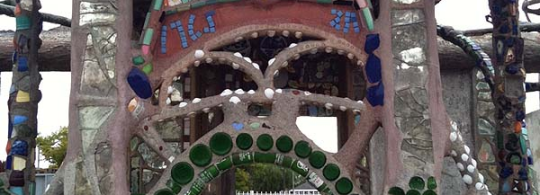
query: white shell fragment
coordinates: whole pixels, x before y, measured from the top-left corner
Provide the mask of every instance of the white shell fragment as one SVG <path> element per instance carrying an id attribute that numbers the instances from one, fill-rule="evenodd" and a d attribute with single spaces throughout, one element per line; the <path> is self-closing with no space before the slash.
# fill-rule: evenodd
<path id="1" fill-rule="evenodd" d="M 467 169 L 469 173 L 474 173 L 475 169 L 476 168 L 471 165 L 469 165 L 468 164 Z"/>
<path id="2" fill-rule="evenodd" d="M 247 93 L 251 95 L 256 93 L 255 92 L 254 90 L 253 90 L 249 90 Z"/>
<path id="3" fill-rule="evenodd" d="M 283 92 L 282 89 L 277 89 L 274 91 L 281 94 Z"/>
<path id="4" fill-rule="evenodd" d="M 467 154 L 471 153 L 470 152 L 470 148 L 466 145 L 464 145 L 464 149 Z"/>
<path id="5" fill-rule="evenodd" d="M 241 53 L 237 52 L 233 54 L 235 56 L 241 58 L 243 57 Z"/>
<path id="6" fill-rule="evenodd" d="M 339 107 L 341 111 L 346 111 L 348 109 L 344 106 L 341 106 Z"/>
<path id="7" fill-rule="evenodd" d="M 270 66 L 274 63 L 276 59 L 274 58 L 270 59 L 268 62 L 268 66 Z"/>
<path id="8" fill-rule="evenodd" d="M 452 149 L 451 154 L 454 158 L 455 157 L 457 156 L 457 152 L 453 150 Z"/>
<path id="9" fill-rule="evenodd" d="M 194 55 L 195 57 L 195 58 L 199 59 L 203 57 L 204 57 L 205 54 L 204 51 L 200 50 L 196 50 Z"/>
<path id="10" fill-rule="evenodd" d="M 233 69 L 236 69 L 234 70 L 239 69 L 239 64 L 237 64 L 233 62 L 232 65 Z"/>
<path id="11" fill-rule="evenodd" d="M 230 89 L 226 89 L 219 95 L 222 96 L 228 96 L 232 94 L 233 93 Z"/>
<path id="12" fill-rule="evenodd" d="M 173 91 L 173 87 L 172 86 L 168 86 L 167 91 L 168 94 L 171 94 Z"/>
<path id="13" fill-rule="evenodd" d="M 166 99 L 166 104 L 169 105 L 171 104 L 171 99 L 169 98 Z"/>
<path id="14" fill-rule="evenodd" d="M 240 98 L 239 98 L 235 96 L 234 96 L 230 98 L 229 101 L 230 102 L 234 103 L 235 104 L 239 104 L 237 103 L 241 102 Z"/>
<path id="15" fill-rule="evenodd" d="M 197 103 L 201 102 L 201 99 L 199 98 L 194 98 L 192 101 L 192 103 Z"/>
<path id="16" fill-rule="evenodd" d="M 242 95 L 245 93 L 242 89 L 237 89 L 236 91 L 235 89 L 235 94 Z"/>
<path id="17" fill-rule="evenodd" d="M 266 88 L 268 89 L 265 89 L 264 93 L 265 95 L 268 99 L 272 99 L 274 95 L 274 91 L 270 88 Z"/>
<path id="18" fill-rule="evenodd" d="M 461 158 L 463 161 L 467 161 L 469 158 L 470 157 L 466 154 L 462 154 L 461 157 Z"/>
<path id="19" fill-rule="evenodd" d="M 243 57 L 244 60 L 250 63 L 252 63 L 252 60 L 248 57 Z"/>
<path id="20" fill-rule="evenodd" d="M 260 66 L 256 63 L 252 63 L 252 64 L 256 69 L 260 70 Z"/>
<path id="21" fill-rule="evenodd" d="M 464 167 L 462 163 L 458 163 L 456 164 L 459 170 L 462 171 L 464 170 Z"/>
<path id="22" fill-rule="evenodd" d="M 450 135 L 450 140 L 453 142 L 457 140 L 457 133 L 456 132 L 452 132 Z"/>
<path id="23" fill-rule="evenodd" d="M 297 44 L 295 43 L 291 43 L 289 47 L 289 48 L 293 48 L 297 46 Z"/>
<path id="24" fill-rule="evenodd" d="M 181 102 L 179 105 L 179 107 L 184 107 L 188 105 L 189 104 L 185 102 Z"/>
<path id="25" fill-rule="evenodd" d="M 332 109 L 333 105 L 334 104 L 328 103 L 326 103 L 325 106 L 327 109 Z"/>
<path id="26" fill-rule="evenodd" d="M 463 181 L 467 184 L 469 185 L 472 184 L 473 181 L 471 176 L 467 175 L 464 175 L 463 177 Z"/>
<path id="27" fill-rule="evenodd" d="M 478 181 L 475 185 L 475 188 L 478 190 L 483 190 L 484 188 L 484 184 L 479 182 Z"/>

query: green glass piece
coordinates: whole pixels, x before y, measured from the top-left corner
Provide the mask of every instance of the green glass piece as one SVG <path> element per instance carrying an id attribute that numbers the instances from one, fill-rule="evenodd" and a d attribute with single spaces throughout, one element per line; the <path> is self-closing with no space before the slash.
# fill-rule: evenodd
<path id="1" fill-rule="evenodd" d="M 231 150 L 233 146 L 232 139 L 227 133 L 219 132 L 215 134 L 214 134 L 210 140 L 209 144 L 212 151 L 214 153 L 218 155 L 224 155 L 228 154 Z"/>
<path id="2" fill-rule="evenodd" d="M 405 194 L 404 190 L 399 187 L 392 187 L 388 192 L 389 195 L 405 195 Z"/>
<path id="3" fill-rule="evenodd" d="M 409 182 L 409 187 L 412 189 L 423 190 L 425 186 L 425 182 L 421 177 L 415 176 L 411 178 Z"/>
<path id="4" fill-rule="evenodd" d="M 200 173 L 199 174 L 199 178 L 206 183 L 208 183 L 210 182 L 219 175 L 220 172 L 216 165 L 212 165 L 210 166 Z"/>
<path id="5" fill-rule="evenodd" d="M 332 181 L 336 180 L 340 175 L 340 168 L 336 165 L 331 163 L 327 165 L 326 165 L 323 170 L 323 175 L 327 180 Z"/>
<path id="6" fill-rule="evenodd" d="M 133 64 L 136 65 L 142 65 L 145 61 L 143 57 L 139 55 L 140 56 L 133 57 L 132 60 Z"/>
<path id="7" fill-rule="evenodd" d="M 294 150 L 296 155 L 301 158 L 305 158 L 309 156 L 311 153 L 312 149 L 308 142 L 301 140 L 303 141 L 298 141 L 295 146 Z"/>
<path id="8" fill-rule="evenodd" d="M 526 141 L 525 135 L 521 135 L 520 138 L 520 145 L 522 154 L 526 154 L 527 152 L 527 147 L 528 149 L 527 143 L 527 139 Z"/>
<path id="9" fill-rule="evenodd" d="M 317 0 L 317 3 L 329 4 L 333 3 L 333 0 Z"/>
<path id="10" fill-rule="evenodd" d="M 146 29 L 150 20 L 151 14 L 151 12 L 147 12 L 145 19 L 144 26 L 143 24 L 143 29 Z"/>
<path id="11" fill-rule="evenodd" d="M 326 156 L 323 152 L 319 151 L 315 151 L 310 155 L 309 160 L 310 164 L 315 168 L 319 169 L 323 167 L 326 163 Z"/>
<path id="12" fill-rule="evenodd" d="M 157 191 L 153 194 L 156 195 L 176 195 L 169 189 L 162 189 Z"/>
<path id="13" fill-rule="evenodd" d="M 435 190 L 437 187 L 436 179 L 432 176 L 430 177 L 429 177 L 427 182 L 427 186 L 429 190 Z"/>
<path id="14" fill-rule="evenodd" d="M 31 25 L 31 21 L 29 17 L 24 15 L 21 15 L 16 17 L 16 30 L 25 30 L 29 29 Z"/>
<path id="15" fill-rule="evenodd" d="M 408 191 L 407 191 L 406 195 L 421 195 L 421 193 L 419 191 L 412 189 Z"/>
<path id="16" fill-rule="evenodd" d="M 309 172 L 309 168 L 303 163 L 301 161 L 295 160 L 294 161 L 292 164 L 292 165 L 291 169 L 295 172 L 299 174 L 304 177 L 306 177 Z"/>
<path id="17" fill-rule="evenodd" d="M 221 171 L 225 171 L 231 168 L 233 164 L 232 159 L 232 158 L 233 157 L 229 156 L 216 163 L 217 168 Z"/>
<path id="18" fill-rule="evenodd" d="M 433 190 L 427 190 L 421 195 L 437 195 L 437 193 Z"/>
<path id="19" fill-rule="evenodd" d="M 147 29 L 146 30 L 144 35 L 143 44 L 146 45 L 150 45 L 152 41 L 154 30 L 155 29 L 149 28 Z"/>
<path id="20" fill-rule="evenodd" d="M 350 193 L 353 189 L 353 185 L 350 179 L 343 177 L 339 179 L 338 179 L 335 184 L 336 191 L 340 194 L 346 194 Z"/>
<path id="21" fill-rule="evenodd" d="M 476 86 L 476 89 L 479 90 L 488 90 L 490 89 L 488 84 L 485 82 L 478 82 Z"/>
<path id="22" fill-rule="evenodd" d="M 185 162 L 180 162 L 173 166 L 172 170 L 171 171 L 171 178 L 177 183 L 181 185 L 184 185 L 190 183 L 194 176 L 194 170 L 192 166 L 189 163 Z"/>
<path id="23" fill-rule="evenodd" d="M 210 163 L 212 159 L 212 153 L 209 147 L 205 145 L 201 144 L 197 144 L 191 148 L 189 155 L 189 157 L 193 164 L 200 167 L 204 167 L 210 164 Z"/>
<path id="24" fill-rule="evenodd" d="M 510 162 L 515 165 L 520 165 L 521 163 L 521 159 L 518 154 L 515 154 L 510 157 Z"/>
<path id="25" fill-rule="evenodd" d="M 196 2 L 195 1 L 192 5 L 191 3 L 191 9 L 198 8 L 206 5 L 206 1 L 200 1 Z"/>
<path id="26" fill-rule="evenodd" d="M 265 153 L 255 152 L 254 157 L 254 161 L 260 163 L 274 163 L 276 158 L 276 154 L 270 153 Z"/>
<path id="27" fill-rule="evenodd" d="M 268 134 L 263 134 L 259 136 L 256 143 L 259 149 L 263 151 L 267 151 L 271 149 L 273 145 L 273 138 Z"/>
<path id="28" fill-rule="evenodd" d="M 145 65 L 144 65 L 142 70 L 146 75 L 150 75 L 148 74 L 152 73 L 153 69 L 153 65 L 151 64 L 147 64 Z"/>
<path id="29" fill-rule="evenodd" d="M 159 11 L 161 9 L 163 2 L 163 0 L 154 0 L 154 10 Z"/>
<path id="30" fill-rule="evenodd" d="M 253 122 L 255 123 L 251 123 L 249 126 L 252 128 L 250 129 L 258 129 L 261 125 L 261 124 L 257 122 Z"/>
<path id="31" fill-rule="evenodd" d="M 29 188 L 30 190 L 30 195 L 35 195 L 36 193 L 36 189 L 35 182 L 30 182 Z"/>
<path id="32" fill-rule="evenodd" d="M 253 163 L 254 161 L 253 153 L 251 152 L 242 152 L 240 153 L 234 154 L 232 157 L 234 166 L 235 165 L 240 165 Z"/>
<path id="33" fill-rule="evenodd" d="M 182 188 L 180 184 L 176 182 L 172 179 L 169 179 L 166 184 L 167 187 L 175 194 L 179 193 L 180 192 Z"/>
<path id="34" fill-rule="evenodd" d="M 246 133 L 240 133 L 236 139 L 236 143 L 237 147 L 243 150 L 245 150 L 250 149 L 253 144 L 253 140 L 251 135 Z"/>
<path id="35" fill-rule="evenodd" d="M 201 194 L 205 187 L 205 183 L 201 180 L 199 179 L 195 181 L 192 185 L 190 189 L 186 194 L 193 195 L 197 195 Z"/>
<path id="36" fill-rule="evenodd" d="M 363 10 L 362 8 L 362 13 L 364 17 L 368 30 L 372 31 L 374 28 L 374 24 L 373 19 L 371 14 L 371 10 L 370 12 L 369 8 L 364 8 Z"/>
<path id="37" fill-rule="evenodd" d="M 291 151 L 293 147 L 293 142 L 291 138 L 285 135 L 281 136 L 276 140 L 276 146 L 279 151 L 285 153 L 287 153 Z"/>
<path id="38" fill-rule="evenodd" d="M 291 168 L 294 161 L 291 157 L 285 156 L 281 154 L 277 154 L 274 162 L 276 165 L 287 168 Z"/>

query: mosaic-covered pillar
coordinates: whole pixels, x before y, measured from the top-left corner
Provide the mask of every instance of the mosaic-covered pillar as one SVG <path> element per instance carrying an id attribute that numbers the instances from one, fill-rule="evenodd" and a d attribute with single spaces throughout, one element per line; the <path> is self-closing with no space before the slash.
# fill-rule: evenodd
<path id="1" fill-rule="evenodd" d="M 496 108 L 495 116 L 496 124 L 496 139 L 499 180 L 499 194 L 531 194 L 533 184 L 529 177 L 529 169 L 533 160 L 532 153 L 529 148 L 528 137 L 524 122 L 525 116 L 525 96 L 524 83 L 526 74 L 523 64 L 523 59 L 524 43 L 520 33 L 519 24 L 519 6 L 517 1 L 513 0 L 490 0 L 491 18 L 493 26 L 493 36 L 492 36 L 494 52 L 495 78 L 495 88 L 493 96 Z"/>
<path id="2" fill-rule="evenodd" d="M 383 71 L 386 87 L 385 107 L 390 113 L 382 122 L 387 135 L 387 162 L 393 162 L 386 165 L 386 182 L 385 190 L 391 194 L 401 194 L 401 192 L 414 193 L 428 191 L 437 193 L 436 182 L 440 176 L 440 172 L 442 168 L 445 145 L 447 137 L 445 131 L 449 130 L 449 123 L 442 99 L 442 91 L 437 54 L 436 27 L 434 16 L 434 2 L 419 0 L 393 0 L 386 6 L 381 1 L 381 13 L 380 20 L 386 14 L 390 16 L 388 20 L 390 28 L 389 33 L 391 54 L 383 57 L 393 57 L 391 62 L 387 62 Z M 389 13 L 386 13 L 385 8 L 389 8 Z"/>
<path id="3" fill-rule="evenodd" d="M 39 88 L 41 77 L 38 70 L 37 57 L 38 59 L 38 50 L 41 45 L 41 41 L 39 38 L 42 28 L 42 21 L 41 16 L 38 11 L 41 7 L 39 0 L 22 0 L 17 2 L 15 11 L 16 23 L 16 30 L 13 43 L 15 48 L 13 55 L 13 73 L 12 84 L 8 101 L 9 113 L 8 141 L 6 149 L 8 156 L 6 162 L 6 168 L 9 173 L 9 189 L 12 193 L 20 195 L 24 194 L 29 195 L 35 194 L 35 169 L 34 165 L 37 130 L 37 110 L 41 95 Z"/>
<path id="4" fill-rule="evenodd" d="M 72 39 L 72 51 L 71 56 L 72 62 L 72 80 L 70 104 L 69 143 L 68 153 L 60 169 L 60 174 L 56 177 L 47 193 L 52 194 L 60 193 L 77 195 L 102 194 L 128 194 L 127 173 L 127 151 L 129 139 L 127 131 L 134 122 L 128 121 L 125 97 L 126 89 L 125 82 L 117 81 L 128 73 L 121 64 L 131 64 L 126 56 L 130 55 L 131 27 L 131 1 L 120 2 L 108 0 L 83 0 L 73 2 Z"/>

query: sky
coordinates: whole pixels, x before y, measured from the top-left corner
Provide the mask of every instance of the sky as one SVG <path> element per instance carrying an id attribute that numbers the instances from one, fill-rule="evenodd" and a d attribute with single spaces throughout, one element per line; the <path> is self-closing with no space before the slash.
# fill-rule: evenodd
<path id="1" fill-rule="evenodd" d="M 70 85 L 70 74 L 67 72 L 41 72 L 43 79 L 41 83 L 40 88 L 43 94 L 43 98 L 39 105 L 38 122 L 38 127 L 40 135 L 48 135 L 52 132 L 56 131 L 62 126 L 68 126 L 68 108 Z M 491 24 L 485 21 L 485 15 L 489 14 L 489 9 L 487 5 L 488 0 L 443 0 L 436 8 L 436 17 L 439 24 L 452 26 L 456 29 L 463 30 L 485 28 L 492 28 Z M 337 152 L 337 121 L 333 118 L 318 118 L 314 120 L 307 117 L 300 117 L 296 122 L 304 134 L 313 139 L 315 143 L 325 150 L 331 152 Z M 11 72 L 1 72 L 0 97 L 0 129 L 7 129 L 7 100 L 11 78 Z M 41 12 L 50 13 L 66 17 L 71 18 L 71 0 L 41 0 L 42 4 Z M 531 112 L 539 109 L 539 102 L 540 98 L 538 92 L 527 94 L 527 112 Z M 0 16 L 0 30 L 14 30 L 15 24 L 15 19 L 10 17 Z M 0 147 L 4 147 L 7 139 L 7 130 L 0 131 Z M 527 76 L 527 81 L 532 82 L 539 82 L 538 74 L 532 74 Z M 49 29 L 59 25 L 44 23 L 44 29 Z M 540 23 L 540 17 L 536 16 L 531 16 L 532 22 Z M 0 150 L 0 159 L 5 159 L 6 155 L 4 150 Z M 41 167 L 46 167 L 47 163 L 41 162 Z M 320 133 L 320 129 L 323 129 L 325 133 Z M 525 16 L 520 16 L 524 22 Z"/>

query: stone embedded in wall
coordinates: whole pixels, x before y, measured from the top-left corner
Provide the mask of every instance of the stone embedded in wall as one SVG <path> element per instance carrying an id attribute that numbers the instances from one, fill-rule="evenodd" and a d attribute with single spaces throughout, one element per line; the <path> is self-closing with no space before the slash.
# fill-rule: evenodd
<path id="1" fill-rule="evenodd" d="M 394 0 L 392 1 L 396 4 L 411 4 L 416 3 L 422 1 L 420 0 Z"/>
<path id="2" fill-rule="evenodd" d="M 392 13 L 392 25 L 394 26 L 398 26 L 412 24 L 417 23 L 424 22 L 425 18 L 423 11 L 424 10 L 418 9 L 413 9 L 411 10 L 394 10 Z"/>
<path id="3" fill-rule="evenodd" d="M 109 81 L 107 77 L 102 71 L 97 62 L 91 61 L 85 61 L 83 65 L 83 71 L 81 77 L 80 93 L 87 95 L 103 97 L 107 97 L 110 91 L 113 86 Z"/>
<path id="4" fill-rule="evenodd" d="M 83 26 L 86 25 L 98 25 L 96 24 L 105 25 L 114 25 L 116 18 L 116 10 L 115 6 L 110 3 L 100 3 L 84 2 L 80 2 L 80 14 L 79 25 Z"/>
<path id="5" fill-rule="evenodd" d="M 102 125 L 114 111 L 114 107 L 96 106 L 92 106 L 94 107 L 83 107 L 79 108 L 79 115 L 80 127 L 83 129 L 99 129 Z"/>
<path id="6" fill-rule="evenodd" d="M 89 146 L 93 143 L 95 136 L 98 131 L 97 129 L 83 129 L 82 131 L 81 129 L 82 145 L 83 153 L 87 153 L 86 152 L 89 148 Z"/>

